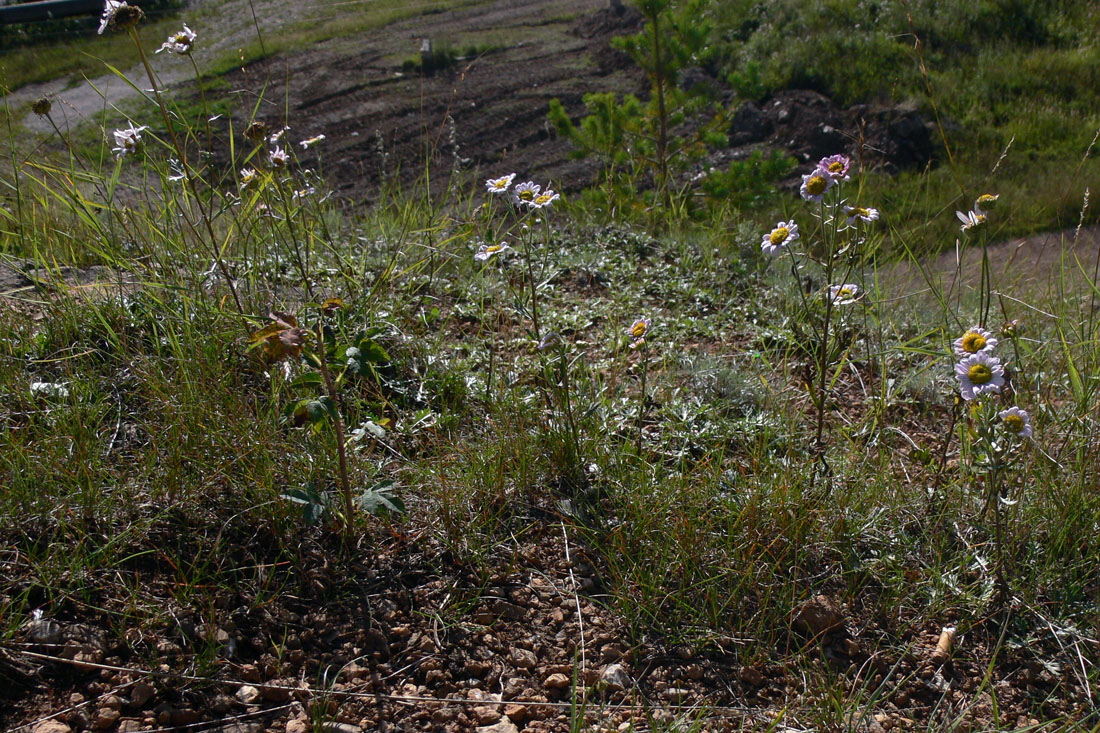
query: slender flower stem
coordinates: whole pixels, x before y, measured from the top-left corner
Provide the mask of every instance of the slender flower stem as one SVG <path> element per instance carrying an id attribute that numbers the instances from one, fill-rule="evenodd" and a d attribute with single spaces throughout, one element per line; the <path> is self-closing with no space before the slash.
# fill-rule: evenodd
<path id="1" fill-rule="evenodd" d="M 342 401 L 327 363 L 327 355 L 324 342 L 324 333 L 321 319 L 319 318 L 316 325 L 316 334 L 318 342 L 318 356 L 319 366 L 326 389 L 333 402 L 335 411 L 334 426 L 336 432 L 339 476 L 344 507 L 344 518 L 343 527 L 345 539 L 350 539 L 352 520 L 354 510 L 347 466 L 345 432 L 342 414 Z"/>
<path id="2" fill-rule="evenodd" d="M 138 51 L 140 59 L 145 70 L 174 149 L 180 161 L 188 187 L 198 207 L 209 238 L 211 252 L 216 264 L 226 283 L 239 313 L 244 314 L 244 308 L 239 296 L 235 283 L 221 254 L 208 212 L 199 194 L 194 174 L 187 160 L 185 147 L 180 142 L 170 119 L 162 94 L 135 27 L 130 27 L 128 31 Z M 249 334 L 248 324 L 242 322 L 243 329 Z"/>

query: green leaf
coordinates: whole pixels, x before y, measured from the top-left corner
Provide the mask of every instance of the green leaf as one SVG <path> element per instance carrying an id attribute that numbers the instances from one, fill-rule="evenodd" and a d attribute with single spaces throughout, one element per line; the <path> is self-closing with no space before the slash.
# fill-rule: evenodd
<path id="1" fill-rule="evenodd" d="M 363 511 L 375 516 L 404 514 L 406 510 L 403 501 L 392 492 L 397 483 L 392 480 L 384 480 L 364 489 L 357 499 L 357 505 Z"/>

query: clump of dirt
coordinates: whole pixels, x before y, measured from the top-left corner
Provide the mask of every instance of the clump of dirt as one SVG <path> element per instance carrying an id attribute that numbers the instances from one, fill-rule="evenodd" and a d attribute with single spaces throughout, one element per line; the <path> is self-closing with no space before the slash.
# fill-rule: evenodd
<path id="1" fill-rule="evenodd" d="M 759 105 L 752 102 L 744 102 L 733 115 L 730 128 L 730 141 L 733 146 L 761 145 L 785 150 L 804 162 L 810 162 L 835 153 L 847 153 L 871 167 L 881 167 L 889 172 L 929 166 L 936 161 L 930 126 L 916 109 L 901 105 L 855 105 L 845 109 L 820 93 L 807 90 L 787 90 L 779 92 Z"/>

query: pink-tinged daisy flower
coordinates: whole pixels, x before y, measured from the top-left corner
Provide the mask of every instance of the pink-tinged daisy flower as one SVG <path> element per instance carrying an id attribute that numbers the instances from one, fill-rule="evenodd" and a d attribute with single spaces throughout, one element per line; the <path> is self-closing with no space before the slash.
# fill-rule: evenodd
<path id="1" fill-rule="evenodd" d="M 156 52 L 168 51 L 176 54 L 185 55 L 190 53 L 197 36 L 185 23 L 182 30 L 170 36 L 166 41 Z"/>
<path id="2" fill-rule="evenodd" d="M 560 198 L 560 195 L 549 189 L 538 194 L 537 194 L 529 205 L 533 208 L 542 208 L 549 207 L 552 203 Z"/>
<path id="3" fill-rule="evenodd" d="M 280 147 L 277 146 L 269 155 L 268 161 L 273 168 L 285 168 L 289 163 L 289 156 L 287 152 Z"/>
<path id="4" fill-rule="evenodd" d="M 540 192 L 541 186 L 529 181 L 516 185 L 512 192 L 512 199 L 517 204 L 531 205 Z"/>
<path id="5" fill-rule="evenodd" d="M 960 384 L 960 392 L 963 398 L 969 401 L 985 393 L 999 393 L 1005 383 L 1003 367 L 998 359 L 985 352 L 978 352 L 962 359 L 955 366 L 955 372 Z"/>
<path id="6" fill-rule="evenodd" d="M 645 344 L 645 338 L 649 335 L 651 328 L 651 319 L 643 317 L 635 320 L 627 331 L 627 333 L 631 340 L 630 348 L 637 348 Z"/>
<path id="7" fill-rule="evenodd" d="M 474 256 L 476 260 L 483 261 L 487 261 L 496 255 L 502 253 L 511 247 L 502 241 L 500 244 L 488 245 L 490 244 L 482 244 L 477 252 Z"/>
<path id="8" fill-rule="evenodd" d="M 799 237 L 797 224 L 793 220 L 786 222 L 779 221 L 774 229 L 768 234 L 764 236 L 761 245 L 763 252 L 774 256 L 780 254 L 782 250 Z"/>
<path id="9" fill-rule="evenodd" d="M 844 208 L 847 215 L 847 224 L 852 227 L 857 220 L 867 223 L 873 222 L 879 220 L 879 213 L 877 209 L 871 208 L 847 206 L 847 204 Z"/>
<path id="10" fill-rule="evenodd" d="M 317 144 L 326 139 L 326 137 L 324 134 L 320 134 L 313 137 L 300 141 L 299 144 L 303 150 L 305 150 Z"/>
<path id="11" fill-rule="evenodd" d="M 539 352 L 544 351 L 553 346 L 561 344 L 562 342 L 561 336 L 555 331 L 551 331 L 546 333 L 536 347 Z"/>
<path id="12" fill-rule="evenodd" d="M 503 177 L 486 180 L 485 185 L 489 193 L 500 194 L 506 193 L 517 173 L 511 173 Z"/>
<path id="13" fill-rule="evenodd" d="M 841 285 L 834 285 L 829 288 L 829 297 L 834 305 L 847 305 L 857 301 L 861 293 L 858 285 L 850 283 L 846 283 Z"/>
<path id="14" fill-rule="evenodd" d="M 981 352 L 991 353 L 993 349 L 998 343 L 998 339 L 993 336 L 991 332 L 983 329 L 979 326 L 973 326 L 960 337 L 953 342 L 953 349 L 956 356 L 962 358 Z"/>
<path id="15" fill-rule="evenodd" d="M 1022 439 L 1032 438 L 1033 431 L 1028 413 L 1020 408 L 1014 406 L 998 413 L 1001 423 L 1005 430 Z"/>
<path id="16" fill-rule="evenodd" d="M 809 174 L 803 176 L 803 181 L 800 190 L 800 194 L 805 200 L 817 203 L 821 202 L 826 192 L 837 182 L 825 169 L 818 168 Z"/>
<path id="17" fill-rule="evenodd" d="M 833 180 L 838 182 L 850 180 L 851 159 L 847 156 L 840 154 L 836 154 L 822 159 L 818 165 L 818 169 L 826 172 Z"/>
<path id="18" fill-rule="evenodd" d="M 112 151 L 120 158 L 128 154 L 138 152 L 143 146 L 143 141 L 140 133 L 149 128 L 147 126 L 143 126 L 135 128 L 132 123 L 129 128 L 115 130 L 113 134 L 116 144 Z"/>
<path id="19" fill-rule="evenodd" d="M 987 216 L 983 213 L 979 211 L 973 211 L 965 212 L 957 211 L 956 215 L 962 224 L 960 229 L 965 232 L 985 224 L 987 220 Z"/>

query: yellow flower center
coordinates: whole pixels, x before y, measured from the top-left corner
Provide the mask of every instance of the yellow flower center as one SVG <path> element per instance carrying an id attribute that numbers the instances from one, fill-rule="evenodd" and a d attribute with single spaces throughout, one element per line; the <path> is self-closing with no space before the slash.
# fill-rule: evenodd
<path id="1" fill-rule="evenodd" d="M 869 211 L 866 208 L 858 207 L 853 210 L 853 214 L 860 217 L 869 217 L 870 215 Z"/>
<path id="2" fill-rule="evenodd" d="M 500 251 L 504 248 L 500 245 L 491 245 L 486 248 L 486 253 L 492 254 Z"/>
<path id="3" fill-rule="evenodd" d="M 993 373 L 989 366 L 980 363 L 970 366 L 967 373 L 970 380 L 973 384 L 980 385 L 987 383 L 992 379 Z"/>
<path id="4" fill-rule="evenodd" d="M 829 164 L 828 169 L 830 173 L 840 173 L 843 169 L 843 164 L 839 161 L 835 161 Z"/>
<path id="5" fill-rule="evenodd" d="M 987 340 L 982 334 L 972 331 L 964 335 L 962 339 L 962 348 L 969 353 L 976 353 L 984 349 L 987 344 Z"/>
<path id="6" fill-rule="evenodd" d="M 779 245 L 786 241 L 789 234 L 789 229 L 786 227 L 778 227 L 770 234 L 769 241 L 772 245 Z"/>
<path id="7" fill-rule="evenodd" d="M 631 334 L 633 338 L 640 338 L 644 336 L 647 330 L 647 324 L 643 321 L 639 321 L 633 325 L 631 330 Z"/>
<path id="8" fill-rule="evenodd" d="M 507 184 L 507 180 L 502 178 L 492 182 L 493 188 L 504 188 Z"/>
<path id="9" fill-rule="evenodd" d="M 846 287 L 839 290 L 836 295 L 837 299 L 845 299 L 849 298 L 854 297 L 855 293 L 851 288 L 846 288 Z"/>
<path id="10" fill-rule="evenodd" d="M 826 190 L 827 182 L 823 176 L 817 175 L 811 177 L 807 182 L 806 186 L 807 192 L 811 195 L 816 196 L 822 194 Z"/>
<path id="11" fill-rule="evenodd" d="M 550 196 L 546 194 L 541 194 L 535 198 L 535 203 L 539 205 L 543 205 L 550 200 Z"/>
<path id="12" fill-rule="evenodd" d="M 518 197 L 522 200 L 526 201 L 530 201 L 534 200 L 535 196 L 533 190 L 529 189 L 525 189 L 518 192 Z"/>
<path id="13" fill-rule="evenodd" d="M 1024 419 L 1017 415 L 1008 415 L 1003 418 L 1003 422 L 1006 428 L 1012 433 L 1019 434 L 1024 428 Z"/>

